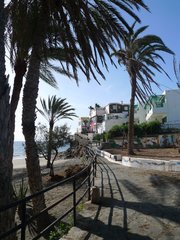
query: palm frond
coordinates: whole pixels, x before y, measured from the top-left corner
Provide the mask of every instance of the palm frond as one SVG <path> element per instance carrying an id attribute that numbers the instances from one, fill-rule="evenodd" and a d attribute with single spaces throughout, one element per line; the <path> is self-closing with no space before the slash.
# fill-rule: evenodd
<path id="1" fill-rule="evenodd" d="M 138 99 L 145 99 L 145 94 L 153 94 L 152 86 L 150 85 L 154 84 L 159 87 L 159 85 L 155 78 L 155 71 L 165 74 L 169 79 L 171 79 L 169 75 L 166 71 L 160 64 L 158 60 L 165 63 L 164 59 L 160 53 L 162 52 L 174 55 L 173 51 L 172 51 L 167 47 L 159 36 L 153 35 L 146 35 L 142 37 L 140 36 L 147 28 L 147 26 L 141 27 L 135 31 L 134 29 L 136 24 L 135 22 L 132 27 L 132 31 L 130 31 L 126 34 L 125 34 L 123 39 L 124 47 L 117 51 L 112 54 L 118 58 L 118 62 L 125 65 L 131 78 L 133 77 L 134 80 L 131 79 L 131 84 L 135 84 L 136 91 L 135 94 Z"/>

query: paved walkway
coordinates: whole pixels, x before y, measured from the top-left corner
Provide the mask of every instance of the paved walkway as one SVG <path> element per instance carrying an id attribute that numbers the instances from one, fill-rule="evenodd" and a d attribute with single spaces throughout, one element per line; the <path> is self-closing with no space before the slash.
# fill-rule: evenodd
<path id="1" fill-rule="evenodd" d="M 156 240 L 180 240 L 180 178 L 177 174 L 169 173 L 167 174 L 155 171 L 147 171 L 142 169 L 130 168 L 114 163 L 108 161 L 100 157 L 98 159 L 97 177 L 95 183 L 95 185 L 99 187 L 101 192 L 101 199 L 100 204 L 85 203 L 83 211 L 81 211 L 78 217 L 78 226 L 71 229 L 68 235 L 62 239 L 71 240 L 98 240 L 102 239 L 111 240 L 147 240 L 153 239 Z"/>

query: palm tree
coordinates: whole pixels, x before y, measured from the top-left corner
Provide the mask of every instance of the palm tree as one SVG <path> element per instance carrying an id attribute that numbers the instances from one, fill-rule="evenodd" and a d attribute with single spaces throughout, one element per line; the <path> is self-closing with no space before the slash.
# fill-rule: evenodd
<path id="1" fill-rule="evenodd" d="M 161 38 L 155 35 L 147 35 L 140 37 L 139 35 L 145 31 L 148 26 L 142 27 L 134 31 L 135 23 L 133 23 L 131 31 L 127 32 L 122 39 L 124 46 L 120 50 L 113 53 L 118 59 L 119 63 L 125 66 L 128 74 L 130 78 L 131 88 L 130 108 L 129 113 L 128 136 L 128 154 L 134 154 L 133 149 L 134 125 L 134 110 L 135 96 L 140 101 L 145 102 L 149 95 L 153 94 L 152 84 L 153 82 L 156 86 L 160 86 L 155 79 L 155 75 L 154 70 L 155 70 L 161 73 L 165 73 L 169 77 L 165 70 L 161 66 L 158 61 L 159 60 L 164 61 L 163 57 L 161 56 L 159 52 L 164 52 L 168 53 L 173 54 L 173 53 L 164 43 Z"/>
<path id="2" fill-rule="evenodd" d="M 180 61 L 178 64 L 177 62 L 175 56 L 173 60 L 174 73 L 177 80 L 177 85 L 179 89 L 180 87 Z"/>
<path id="3" fill-rule="evenodd" d="M 5 74 L 5 39 L 4 35 L 5 31 L 5 19 L 4 4 L 3 0 L 0 3 L 0 208 L 2 208 L 13 200 L 12 176 L 12 162 L 8 161 L 7 157 L 8 153 L 8 126 L 10 114 L 10 107 L 9 100 L 10 88 L 8 82 L 8 78 Z M 0 213 L 0 235 L 7 230 L 14 226 L 14 211 L 16 210 L 12 209 L 7 211 Z M 14 234 L 5 239 L 15 239 Z"/>
<path id="4" fill-rule="evenodd" d="M 33 42 L 31 38 L 29 38 L 30 35 L 33 36 L 33 32 L 32 15 L 31 8 L 26 5 L 24 1 L 11 1 L 9 5 L 5 8 L 8 13 L 7 30 L 7 34 L 6 38 L 7 42 L 7 47 L 10 41 L 10 47 L 9 47 L 11 59 L 11 64 L 14 69 L 15 73 L 14 83 L 10 105 L 10 114 L 8 140 L 7 142 L 8 146 L 7 157 L 8 161 L 12 163 L 15 122 L 15 113 L 18 103 L 20 94 L 22 87 L 23 77 L 25 76 L 26 70 L 28 65 Z M 49 84 L 54 87 L 58 87 L 52 73 L 53 70 L 61 74 L 64 74 L 68 76 L 73 78 L 73 74 L 66 70 L 62 67 L 56 67 L 52 65 L 49 61 L 49 59 L 55 60 L 55 59 L 64 61 L 64 50 L 60 47 L 56 46 L 56 48 L 52 47 L 49 49 L 45 48 L 46 55 L 41 57 L 40 69 L 39 73 L 40 79 L 41 79 Z M 37 191 L 42 189 L 42 183 L 40 177 L 35 180 L 30 174 L 29 181 L 30 189 L 32 194 Z M 45 205 L 44 200 L 40 205 L 42 210 Z M 37 163 L 37 171 L 40 171 L 38 161 Z M 36 205 L 36 198 L 33 199 L 34 205 Z M 26 17 L 26 21 L 21 21 Z M 37 183 L 33 182 L 37 181 Z"/>
<path id="5" fill-rule="evenodd" d="M 120 9 L 125 12 L 138 21 L 140 19 L 133 13 L 133 8 L 139 9 L 139 7 L 147 8 L 142 0 L 112 1 L 107 2 L 103 1 L 62 1 L 33 1 L 29 4 L 28 0 L 23 1 L 22 0 L 11 1 L 12 16 L 14 16 L 14 33 L 12 39 L 12 50 L 21 48 L 20 55 L 22 64 L 26 57 L 27 49 L 29 50 L 28 61 L 28 70 L 23 97 L 23 132 L 25 137 L 26 145 L 27 162 L 28 176 L 31 194 L 42 189 L 42 184 L 38 158 L 37 149 L 34 139 L 35 135 L 35 128 L 34 121 L 36 117 L 35 111 L 36 101 L 38 94 L 38 89 L 40 72 L 39 69 L 43 58 L 48 58 L 47 49 L 51 49 L 51 47 L 62 47 L 65 51 L 66 64 L 61 66 L 67 70 L 72 69 L 74 78 L 78 81 L 77 70 L 78 66 L 86 76 L 89 81 L 91 73 L 96 80 L 95 71 L 104 77 L 98 62 L 100 58 L 102 64 L 107 67 L 106 63 L 105 54 L 110 57 L 110 49 L 112 49 L 115 43 L 119 44 L 121 37 L 129 27 L 127 23 L 118 11 Z M 36 205 L 35 212 L 41 211 L 43 205 L 41 202 L 34 199 L 33 205 Z M 18 29 L 20 28 L 19 34 L 16 34 Z M 19 13 L 19 21 L 16 20 Z M 17 29 L 16 26 L 18 21 L 19 25 Z M 59 64 L 62 64 L 61 59 Z"/>
<path id="6" fill-rule="evenodd" d="M 70 1 L 52 2 L 40 1 L 32 1 L 31 8 L 32 13 L 39 13 L 33 15 L 34 19 L 32 22 L 34 31 L 32 37 L 32 47 L 26 81 L 23 94 L 23 115 L 22 119 L 23 131 L 25 137 L 26 145 L 27 164 L 29 183 L 32 187 L 30 187 L 32 194 L 42 188 L 37 148 L 35 141 L 35 135 L 36 101 L 38 95 L 39 77 L 39 68 L 41 61 L 41 55 L 46 56 L 47 44 L 49 49 L 53 46 L 59 46 L 64 47 L 66 64 L 62 66 L 68 70 L 71 68 L 75 78 L 78 82 L 77 69 L 79 67 L 86 76 L 89 81 L 91 73 L 96 80 L 95 71 L 99 73 L 103 78 L 104 76 L 99 67 L 99 62 L 100 62 L 107 67 L 106 63 L 105 54 L 110 57 L 110 49 L 112 49 L 115 43 L 120 43 L 121 36 L 124 32 L 124 28 L 128 28 L 128 25 L 117 9 L 121 9 L 129 14 L 134 18 L 139 20 L 131 8 L 132 7 L 138 8 L 139 6 L 146 7 L 141 0 L 134 1 L 128 0 L 125 4 L 123 0 L 118 2 L 110 1 L 107 3 L 104 1 L 87 1 L 83 0 L 78 2 L 68 0 Z M 39 202 L 34 202 L 38 211 L 42 209 L 42 204 Z M 63 64 L 61 60 L 59 64 Z M 35 173 L 37 177 L 33 177 Z"/>
<path id="7" fill-rule="evenodd" d="M 71 119 L 72 121 L 72 117 L 77 117 L 75 113 L 74 114 L 75 109 L 70 105 L 66 102 L 66 99 L 58 98 L 55 96 L 51 96 L 53 97 L 48 97 L 47 105 L 45 99 L 41 99 L 42 111 L 41 109 L 37 109 L 48 122 L 49 128 L 49 134 L 48 147 L 47 166 L 49 169 L 51 161 L 52 143 L 52 135 L 54 128 L 54 124 L 61 119 Z"/>

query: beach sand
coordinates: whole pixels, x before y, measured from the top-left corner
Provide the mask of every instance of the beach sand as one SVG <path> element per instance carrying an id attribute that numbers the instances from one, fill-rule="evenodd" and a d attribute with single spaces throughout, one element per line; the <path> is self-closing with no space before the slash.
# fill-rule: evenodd
<path id="1" fill-rule="evenodd" d="M 19 180 L 23 178 L 27 177 L 27 173 L 26 166 L 25 158 L 23 159 L 13 159 L 13 180 Z M 61 159 L 57 159 L 54 163 L 54 169 L 55 173 L 58 171 L 63 171 L 71 165 L 82 164 L 82 160 L 81 160 L 78 158 L 73 158 L 67 159 L 59 158 Z M 46 168 L 47 160 L 43 159 L 45 158 L 41 158 L 39 159 L 40 163 L 41 171 L 42 175 L 45 175 L 49 173 L 49 168 Z"/>
<path id="2" fill-rule="evenodd" d="M 13 159 L 13 169 L 21 169 L 26 168 L 26 165 L 25 158 L 19 159 L 15 159 L 17 158 Z M 40 166 L 46 166 L 47 162 L 48 161 L 43 158 L 40 158 Z M 60 161 L 62 160 L 57 160 L 57 162 Z"/>

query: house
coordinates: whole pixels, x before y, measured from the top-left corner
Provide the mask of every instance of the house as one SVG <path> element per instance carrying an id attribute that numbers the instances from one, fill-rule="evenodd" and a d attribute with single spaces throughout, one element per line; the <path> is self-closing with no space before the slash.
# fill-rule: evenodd
<path id="1" fill-rule="evenodd" d="M 164 91 L 162 95 L 154 95 L 149 98 L 145 104 L 136 104 L 134 107 L 134 122 L 137 123 L 149 122 L 157 120 L 162 123 L 164 127 L 169 127 L 180 128 L 180 89 L 173 90 L 168 90 Z M 98 104 L 95 104 L 95 107 L 89 107 L 90 111 L 88 121 L 84 122 L 84 118 L 81 118 L 80 125 L 80 132 L 86 132 L 97 133 L 101 134 L 101 133 L 109 131 L 114 125 L 118 125 L 127 124 L 129 119 L 129 104 L 125 104 L 123 102 L 119 103 L 110 103 L 104 107 L 99 106 Z"/>
<path id="2" fill-rule="evenodd" d="M 91 132 L 102 133 L 107 131 L 110 130 L 113 125 L 121 125 L 128 122 L 129 109 L 129 105 L 128 104 L 118 103 L 109 103 L 107 106 L 103 107 L 97 106 L 99 107 L 91 108 L 90 111 L 90 115 L 89 113 L 90 119 L 90 126 Z"/>
<path id="3" fill-rule="evenodd" d="M 88 117 L 80 117 L 79 119 L 77 132 L 80 133 L 84 133 L 85 134 L 89 132 L 90 126 L 90 118 Z"/>
<path id="4" fill-rule="evenodd" d="M 101 107 L 97 104 L 95 104 L 95 107 L 89 107 L 90 111 L 89 113 L 90 123 L 90 132 L 93 132 L 98 133 L 100 131 L 103 120 L 104 122 L 105 108 L 103 107 Z"/>
<path id="5" fill-rule="evenodd" d="M 139 123 L 146 122 L 150 122 L 156 120 L 157 120 L 163 124 L 168 126 L 172 125 L 175 127 L 180 127 L 180 89 L 176 89 L 174 90 L 165 90 L 162 95 L 157 95 L 151 96 L 145 104 L 140 104 L 138 105 L 138 109 L 135 114 L 136 118 L 138 119 Z"/>

